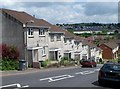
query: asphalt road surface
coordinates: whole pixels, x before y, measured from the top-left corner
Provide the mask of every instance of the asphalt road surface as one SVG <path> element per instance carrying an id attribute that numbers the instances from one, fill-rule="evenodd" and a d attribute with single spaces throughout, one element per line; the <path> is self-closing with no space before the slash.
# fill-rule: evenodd
<path id="1" fill-rule="evenodd" d="M 99 86 L 98 81 L 97 83 L 98 72 L 100 68 L 103 65 L 98 65 L 97 67 L 93 68 L 83 68 L 79 67 L 77 68 L 65 69 L 59 70 L 59 67 L 57 70 L 41 71 L 33 73 L 26 74 L 22 75 L 18 75 L 4 76 L 2 78 L 2 84 L 1 88 L 12 87 L 24 88 L 29 87 L 99 87 L 97 88 L 102 87 L 104 86 Z"/>

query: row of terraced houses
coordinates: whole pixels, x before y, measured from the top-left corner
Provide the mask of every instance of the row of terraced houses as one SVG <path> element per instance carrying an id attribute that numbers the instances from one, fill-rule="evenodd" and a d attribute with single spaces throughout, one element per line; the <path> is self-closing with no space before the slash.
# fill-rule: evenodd
<path id="1" fill-rule="evenodd" d="M 52 61 L 60 61 L 62 57 L 66 56 L 67 57 L 70 59 L 71 58 L 77 60 L 92 58 L 96 60 L 97 62 L 97 59 L 102 58 L 102 55 L 104 56 L 106 55 L 101 54 L 104 52 L 104 45 L 101 45 L 102 50 L 95 45 L 87 41 L 83 38 L 76 36 L 73 34 L 64 29 L 62 29 L 42 19 L 38 19 L 25 12 L 15 11 L 14 10 L 2 9 L 4 8 L 0 9 L 0 19 L 2 19 L 2 21 L 0 23 L 2 30 L 0 30 L 0 33 L 2 33 L 2 35 L 0 35 L 1 40 L 2 38 L 2 43 L 10 45 L 15 45 L 19 49 L 20 55 L 20 59 L 24 59 L 28 61 L 28 63 L 32 65 L 33 67 L 37 67 L 40 61 L 46 61 L 44 60 L 49 59 Z M 117 57 L 117 54 L 118 46 L 115 46 L 115 50 L 113 47 L 112 50 L 114 51 L 114 55 L 112 55 L 113 59 Z"/>

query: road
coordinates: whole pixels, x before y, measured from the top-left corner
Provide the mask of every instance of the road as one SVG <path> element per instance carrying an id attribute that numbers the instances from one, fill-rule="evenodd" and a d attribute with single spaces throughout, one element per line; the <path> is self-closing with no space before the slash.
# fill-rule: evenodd
<path id="1" fill-rule="evenodd" d="M 98 72 L 101 66 L 101 65 L 96 66 L 98 67 L 92 68 L 79 68 L 81 67 L 76 68 L 57 70 L 41 71 L 33 73 L 32 73 L 21 75 L 6 76 L 2 77 L 2 88 L 5 87 L 23 87 L 21 88 L 30 87 L 102 87 L 98 85 L 97 80 Z"/>

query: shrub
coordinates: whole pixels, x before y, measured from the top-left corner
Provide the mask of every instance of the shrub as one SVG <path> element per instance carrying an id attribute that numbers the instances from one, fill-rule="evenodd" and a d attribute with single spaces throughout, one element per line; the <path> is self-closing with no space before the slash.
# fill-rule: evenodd
<path id="1" fill-rule="evenodd" d="M 41 61 L 41 67 L 47 67 L 47 61 L 43 61 L 42 63 Z"/>
<path id="2" fill-rule="evenodd" d="M 58 67 L 58 63 L 50 63 L 52 64 L 48 65 L 48 67 L 56 67 L 54 66 Z"/>
<path id="3" fill-rule="evenodd" d="M 74 60 L 72 59 L 68 59 L 68 57 L 62 57 L 60 63 L 60 65 L 65 65 L 63 66 L 72 65 L 74 64 Z"/>
<path id="4" fill-rule="evenodd" d="M 1 50 L 0 54 L 2 55 L 2 59 L 9 59 L 18 60 L 19 54 L 19 53 L 18 49 L 14 46 L 7 46 L 6 44 L 2 44 L 1 46 L 0 44 L 0 50 Z"/>
<path id="5" fill-rule="evenodd" d="M 28 68 L 32 68 L 32 64 L 28 64 Z"/>
<path id="6" fill-rule="evenodd" d="M 67 60 L 64 60 L 64 66 L 66 66 L 70 64 L 71 63 Z"/>
<path id="7" fill-rule="evenodd" d="M 1 60 L 0 58 L 0 70 L 18 70 L 19 66 L 18 62 L 19 64 L 19 62 L 14 60 L 8 59 Z"/>

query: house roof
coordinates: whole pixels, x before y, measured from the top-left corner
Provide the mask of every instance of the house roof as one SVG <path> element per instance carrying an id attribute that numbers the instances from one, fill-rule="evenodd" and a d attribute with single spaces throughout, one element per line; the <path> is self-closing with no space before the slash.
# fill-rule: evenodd
<path id="1" fill-rule="evenodd" d="M 102 51 L 102 49 L 101 49 L 94 44 L 85 40 L 81 43 L 84 45 L 87 45 L 91 48 L 96 48 L 98 50 Z"/>
<path id="2" fill-rule="evenodd" d="M 87 42 L 87 44 L 91 47 L 98 47 L 96 45 L 90 42 Z"/>
<path id="3" fill-rule="evenodd" d="M 43 19 L 35 19 L 35 22 L 31 24 L 33 24 L 35 26 L 44 26 L 49 27 L 53 24 L 51 24 Z"/>
<path id="4" fill-rule="evenodd" d="M 64 30 L 57 26 L 53 25 L 51 25 L 50 28 L 50 32 L 53 33 L 58 33 L 61 32 L 59 33 L 64 33 Z"/>
<path id="5" fill-rule="evenodd" d="M 29 21 L 31 20 L 35 22 L 31 23 L 26 24 L 29 26 L 27 27 L 32 26 L 36 26 L 37 27 L 38 26 L 49 27 L 50 29 L 49 28 L 50 32 L 63 32 L 61 33 L 65 32 L 60 28 L 51 24 L 48 22 L 42 19 L 38 19 L 25 12 L 17 11 L 6 9 L 1 9 L 2 11 L 8 14 L 13 17 L 19 21 L 23 24 L 24 24 Z"/>
<path id="6" fill-rule="evenodd" d="M 24 24 L 28 21 L 33 20 L 34 22 L 35 18 L 34 17 L 30 15 L 25 12 L 16 11 L 12 10 L 5 9 L 1 9 L 2 11 L 8 14 L 18 20 L 22 23 Z"/>
<path id="7" fill-rule="evenodd" d="M 113 49 L 117 47 L 118 45 L 117 44 L 113 42 L 108 42 L 110 43 L 104 43 L 104 45 L 108 46 L 108 47 Z"/>
<path id="8" fill-rule="evenodd" d="M 85 39 L 83 37 L 75 36 L 74 37 L 75 41 L 84 41 Z"/>
<path id="9" fill-rule="evenodd" d="M 64 30 L 65 34 L 65 38 L 74 38 L 76 36 L 74 34 L 69 32 L 70 31 Z"/>
<path id="10" fill-rule="evenodd" d="M 88 40 L 86 41 L 94 41 L 94 36 L 91 36 L 84 39 Z"/>

